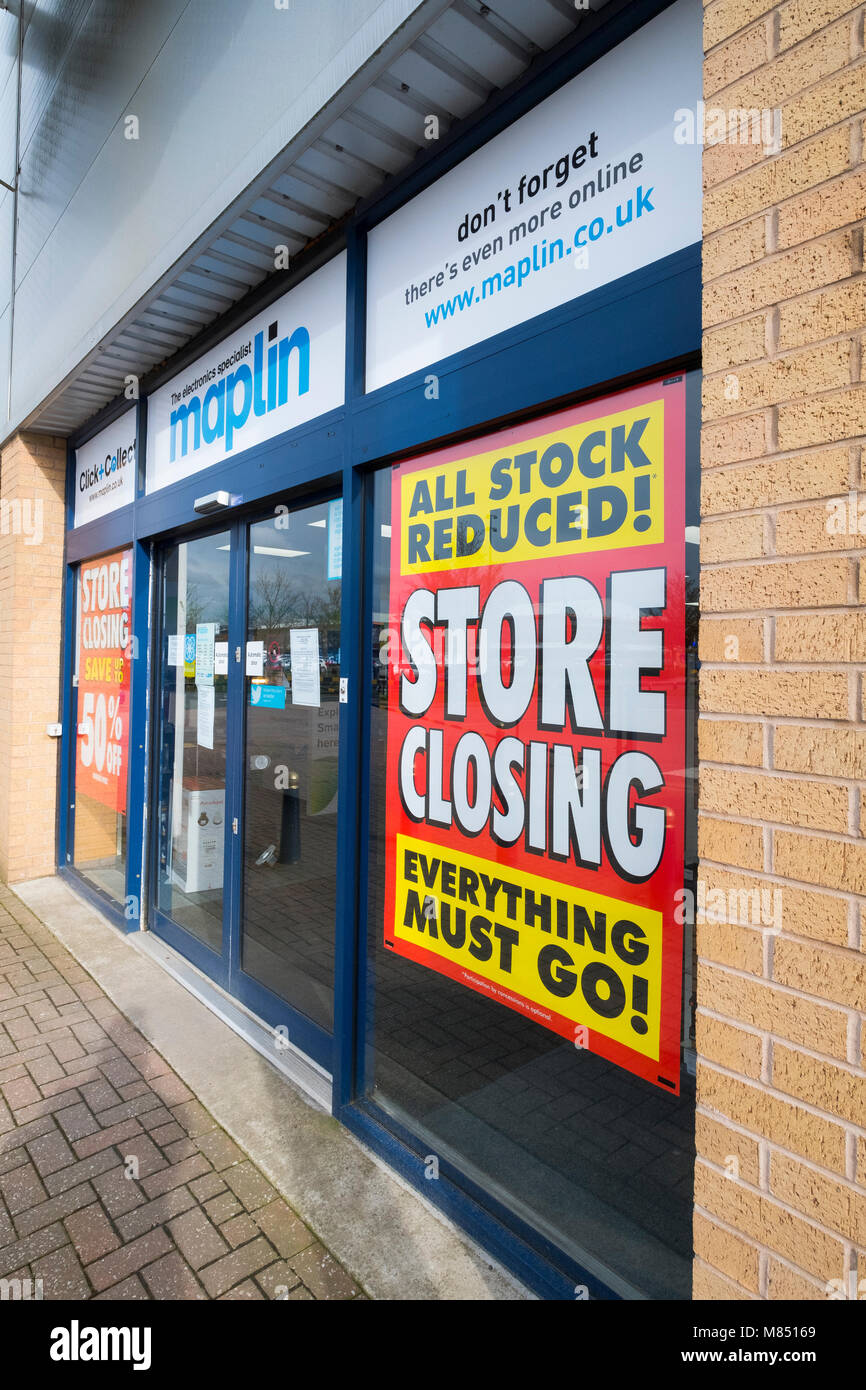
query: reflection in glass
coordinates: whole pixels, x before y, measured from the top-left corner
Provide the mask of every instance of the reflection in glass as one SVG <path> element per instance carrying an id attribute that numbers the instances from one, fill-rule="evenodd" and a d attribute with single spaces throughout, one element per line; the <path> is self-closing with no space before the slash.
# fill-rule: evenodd
<path id="1" fill-rule="evenodd" d="M 249 596 L 245 695 L 246 729 L 244 844 L 244 883 L 241 961 L 243 970 L 323 1028 L 333 1029 L 333 982 L 336 897 L 337 757 L 339 732 L 341 503 L 337 500 L 278 514 L 249 528 Z"/>
<path id="2" fill-rule="evenodd" d="M 158 861 L 156 898 L 158 909 L 215 951 L 222 950 L 225 817 L 229 563 L 231 558 L 228 532 L 175 545 L 165 553 L 163 564 L 158 753 Z"/>
<path id="3" fill-rule="evenodd" d="M 376 473 L 373 488 L 372 652 L 367 996 L 361 1004 L 368 1024 L 361 1091 L 416 1136 L 420 1154 L 435 1153 L 625 1297 L 690 1298 L 691 1286 L 694 1137 L 693 925 L 685 923 L 681 1095 L 676 1097 L 457 982 L 384 947 L 386 864 L 386 772 L 389 635 L 400 631 L 400 616 L 390 604 L 391 469 Z M 688 681 L 681 695 L 694 722 L 695 639 L 697 612 L 697 547 L 687 546 L 687 617 Z M 696 525 L 697 431 L 695 412 L 697 372 L 688 377 L 687 525 Z M 687 859 L 697 851 L 689 828 Z M 686 863 L 686 883 L 691 883 L 695 865 Z M 694 738 L 690 737 L 688 758 L 694 761 Z"/>

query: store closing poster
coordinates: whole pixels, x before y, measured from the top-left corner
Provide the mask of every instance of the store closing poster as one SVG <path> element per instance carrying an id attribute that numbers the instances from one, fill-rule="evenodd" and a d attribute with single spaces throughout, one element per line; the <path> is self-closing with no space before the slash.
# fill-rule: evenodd
<path id="1" fill-rule="evenodd" d="M 76 790 L 120 813 L 126 812 L 128 757 L 128 725 L 130 674 L 131 550 L 112 554 L 81 566 L 79 582 L 78 663 L 78 736 L 76 748 Z"/>
<path id="2" fill-rule="evenodd" d="M 400 464 L 393 469 L 387 760 L 387 878 L 384 935 L 386 947 L 501 1003 L 674 1094 L 679 1092 L 683 931 L 675 912 L 684 871 L 685 661 L 684 377 L 658 381 Z"/>

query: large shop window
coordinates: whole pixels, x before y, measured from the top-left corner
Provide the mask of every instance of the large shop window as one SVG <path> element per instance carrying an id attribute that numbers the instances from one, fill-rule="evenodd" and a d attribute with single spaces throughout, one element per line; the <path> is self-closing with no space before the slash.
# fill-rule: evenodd
<path id="1" fill-rule="evenodd" d="M 485 1192 L 574 1262 L 623 1297 L 689 1298 L 694 1140 L 693 934 L 688 903 L 696 855 L 694 742 L 697 599 L 698 373 L 649 383 L 381 470 L 373 477 L 373 654 L 367 1000 L 361 1090 L 427 1160 L 435 1156 L 451 1180 Z"/>
<path id="2" fill-rule="evenodd" d="M 128 549 L 80 564 L 76 584 L 76 631 L 74 684 L 77 695 L 77 720 L 73 838 L 73 865 L 84 878 L 116 901 L 124 903 L 127 842 L 127 805 L 131 630 L 132 549 Z"/>

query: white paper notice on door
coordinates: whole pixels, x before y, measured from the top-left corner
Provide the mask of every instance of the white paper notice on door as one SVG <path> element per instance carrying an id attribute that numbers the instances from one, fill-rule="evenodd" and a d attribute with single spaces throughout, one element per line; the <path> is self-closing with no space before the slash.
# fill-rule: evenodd
<path id="1" fill-rule="evenodd" d="M 342 578 L 342 541 L 343 519 L 343 505 L 341 497 L 328 503 L 327 548 L 327 577 L 329 581 Z"/>
<path id="2" fill-rule="evenodd" d="M 228 675 L 228 642 L 216 642 L 214 648 L 214 675 Z"/>
<path id="3" fill-rule="evenodd" d="M 181 638 L 176 634 L 168 634 L 168 663 L 169 667 L 176 667 L 183 664 L 183 651 Z"/>
<path id="4" fill-rule="evenodd" d="M 246 676 L 262 676 L 264 661 L 264 643 L 260 641 L 247 641 L 246 646 Z"/>
<path id="5" fill-rule="evenodd" d="M 319 642 L 318 628 L 290 630 L 290 640 L 292 704 L 319 707 L 321 703 L 320 691 Z"/>
<path id="6" fill-rule="evenodd" d="M 213 750 L 214 713 L 215 707 L 215 692 L 213 684 L 197 686 L 197 745 Z"/>
<path id="7" fill-rule="evenodd" d="M 196 684 L 200 686 L 212 686 L 214 679 L 214 655 L 216 623 L 201 623 L 196 625 Z"/>

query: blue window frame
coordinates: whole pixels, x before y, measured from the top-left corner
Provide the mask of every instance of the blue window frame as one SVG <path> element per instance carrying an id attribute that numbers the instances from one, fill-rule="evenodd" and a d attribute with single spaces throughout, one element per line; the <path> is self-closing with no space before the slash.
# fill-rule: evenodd
<path id="1" fill-rule="evenodd" d="M 58 872 L 126 933 L 138 929 L 140 896 L 140 854 L 136 853 L 142 834 L 142 799 L 131 795 L 136 783 L 136 759 L 133 754 L 140 712 L 146 704 L 146 665 L 139 658 L 138 629 L 143 620 L 146 631 L 148 569 L 146 556 L 141 558 L 133 541 L 134 503 L 75 529 L 75 450 L 129 409 L 129 402 L 124 399 L 111 405 L 69 442 L 67 453 L 65 584 L 63 607 L 63 647 L 61 713 L 63 732 L 60 762 L 56 853 Z M 75 837 L 75 769 L 79 698 L 73 680 L 76 634 L 76 587 L 79 564 L 123 548 L 133 550 L 132 628 L 133 634 L 133 660 L 130 697 L 130 723 L 128 731 L 125 891 L 123 901 L 119 902 L 84 875 L 73 865 Z"/>
<path id="2" fill-rule="evenodd" d="M 573 1298 L 575 1285 L 585 1285 L 593 1298 L 619 1296 L 446 1163 L 436 1184 L 427 1183 L 417 1139 L 359 1094 L 357 1060 L 365 1035 L 357 1001 L 364 998 L 367 807 L 366 754 L 370 733 L 366 674 L 371 668 L 371 638 L 362 600 L 370 591 L 372 493 L 366 482 L 373 468 L 408 454 L 571 403 L 648 376 L 697 365 L 701 331 L 701 245 L 696 244 L 367 395 L 364 391 L 366 236 L 372 227 L 570 78 L 667 7 L 671 0 L 637 0 L 613 6 L 586 24 L 586 37 L 542 58 L 515 88 L 489 102 L 484 113 L 419 161 L 406 178 L 358 210 L 346 227 L 297 260 L 289 278 L 265 286 L 143 385 L 150 391 L 345 246 L 348 252 L 345 406 L 159 492 L 144 495 L 147 415 L 145 395 L 138 403 L 136 500 L 112 515 L 72 530 L 72 468 L 68 467 L 64 666 L 60 806 L 68 808 L 74 789 L 75 701 L 71 678 L 76 564 L 125 544 L 134 547 L 132 676 L 128 804 L 127 902 L 122 909 L 82 879 L 71 866 L 73 826 L 69 812 L 58 816 L 58 870 L 125 932 L 139 929 L 148 895 L 148 808 L 152 801 L 154 602 L 157 544 L 170 537 L 191 537 L 204 528 L 192 505 L 202 490 L 225 489 L 239 499 L 229 523 L 240 529 L 264 502 L 341 487 L 343 500 L 342 660 L 351 677 L 339 738 L 337 936 L 334 1039 L 330 1056 L 334 1115 L 544 1298 Z M 126 399 L 111 405 L 70 441 L 70 452 L 127 409 Z M 439 396 L 418 408 L 428 370 L 439 377 Z M 262 997 L 254 991 L 242 999 L 252 1009 L 262 1009 Z"/>

